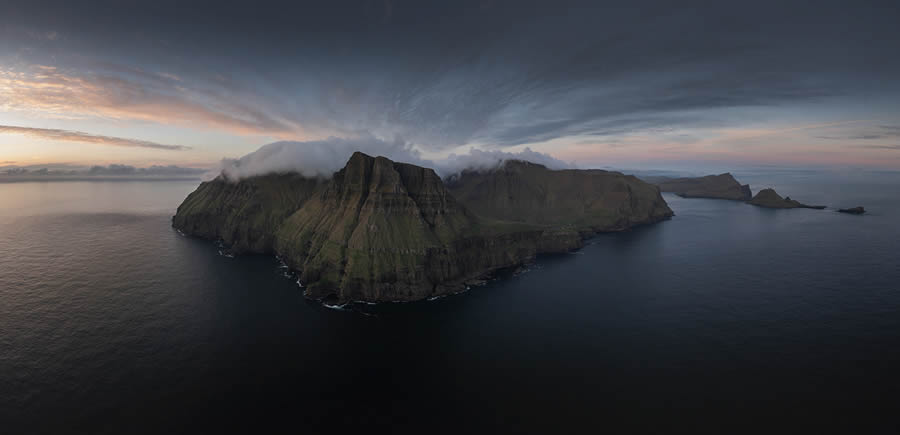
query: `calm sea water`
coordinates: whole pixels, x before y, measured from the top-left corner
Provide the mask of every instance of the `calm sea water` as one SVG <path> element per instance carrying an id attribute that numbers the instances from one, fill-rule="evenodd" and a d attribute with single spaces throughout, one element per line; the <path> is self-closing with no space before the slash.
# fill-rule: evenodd
<path id="1" fill-rule="evenodd" d="M 170 228 L 170 216 L 195 182 L 73 182 L 0 184 L 0 433 L 196 433 L 280 423 L 295 431 L 318 432 L 354 426 L 363 431 L 380 426 L 437 432 L 498 428 L 518 432 L 595 432 L 625 424 L 629 431 L 671 432 L 686 428 L 725 434 L 750 429 L 843 428 L 859 432 L 891 423 L 900 403 L 900 175 L 771 171 L 736 174 L 755 188 L 771 186 L 804 202 L 843 206 L 865 205 L 871 213 L 859 217 L 828 210 L 765 210 L 741 203 L 665 196 L 678 216 L 669 221 L 623 233 L 600 235 L 578 253 L 541 257 L 526 273 L 511 273 L 466 293 L 429 302 L 364 306 L 339 312 L 308 301 L 270 256 L 223 258 L 212 243 L 180 236 Z"/>

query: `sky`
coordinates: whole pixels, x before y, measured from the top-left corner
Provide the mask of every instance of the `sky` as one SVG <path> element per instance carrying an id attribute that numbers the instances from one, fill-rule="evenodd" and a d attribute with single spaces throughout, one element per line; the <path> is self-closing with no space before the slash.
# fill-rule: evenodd
<path id="1" fill-rule="evenodd" d="M 703 164 L 726 168 L 750 165 L 900 168 L 900 10 L 894 1 L 603 1 L 461 0 L 436 2 L 417 0 L 246 2 L 0 0 L 0 166 L 99 165 L 214 167 L 224 158 L 238 158 L 274 141 L 297 141 L 328 145 L 332 137 L 347 143 L 372 138 L 380 143 L 401 143 L 425 160 L 476 152 L 538 152 L 578 167 L 664 168 Z"/>

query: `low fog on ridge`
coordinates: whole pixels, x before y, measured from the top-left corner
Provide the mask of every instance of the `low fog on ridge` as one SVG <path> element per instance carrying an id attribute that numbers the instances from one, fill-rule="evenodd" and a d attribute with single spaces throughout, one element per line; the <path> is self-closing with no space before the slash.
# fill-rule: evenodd
<path id="1" fill-rule="evenodd" d="M 497 166 L 506 160 L 523 160 L 544 165 L 552 169 L 562 169 L 574 166 L 546 154 L 533 151 L 527 148 L 519 152 L 507 152 L 495 150 L 486 151 L 472 148 L 465 154 L 451 154 L 444 159 L 429 160 L 422 157 L 421 152 L 410 144 L 400 140 L 386 141 L 370 136 L 355 139 L 331 138 L 318 141 L 296 142 L 285 141 L 268 144 L 253 152 L 238 159 L 224 159 L 219 167 L 209 175 L 215 176 L 221 173 L 231 180 L 237 180 L 249 177 L 271 173 L 296 172 L 308 177 L 327 177 L 344 166 L 351 155 L 358 151 L 374 156 L 383 156 L 395 161 L 414 164 L 434 169 L 442 178 L 447 177 L 466 169 L 489 169 Z"/>

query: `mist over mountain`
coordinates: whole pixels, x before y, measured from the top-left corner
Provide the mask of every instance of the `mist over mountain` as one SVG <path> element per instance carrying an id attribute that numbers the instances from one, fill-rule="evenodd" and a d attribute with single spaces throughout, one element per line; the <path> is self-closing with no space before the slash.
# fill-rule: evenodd
<path id="1" fill-rule="evenodd" d="M 282 141 L 265 145 L 255 151 L 237 159 L 223 159 L 219 167 L 210 174 L 214 177 L 220 174 L 233 181 L 266 174 L 295 172 L 307 177 L 327 177 L 343 167 L 350 155 L 358 151 L 375 156 L 383 156 L 395 161 L 400 161 L 434 169 L 442 178 L 456 174 L 466 169 L 488 169 L 496 167 L 506 160 L 523 160 L 541 164 L 553 169 L 566 169 L 574 166 L 547 154 L 534 151 L 526 147 L 522 151 L 512 152 L 471 148 L 466 153 L 449 155 L 445 158 L 432 160 L 424 158 L 419 150 L 411 144 L 400 139 L 388 141 L 369 135 L 358 138 L 341 138 L 333 137 L 323 140 L 298 142 L 294 141 Z"/>

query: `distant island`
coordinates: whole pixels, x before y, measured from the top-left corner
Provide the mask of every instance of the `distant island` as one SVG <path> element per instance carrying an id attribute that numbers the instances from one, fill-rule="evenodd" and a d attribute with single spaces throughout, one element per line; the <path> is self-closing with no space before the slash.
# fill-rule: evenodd
<path id="1" fill-rule="evenodd" d="M 265 175 L 230 181 L 224 175 L 203 183 L 183 201 L 172 220 L 173 226 L 184 234 L 223 241 L 233 253 L 276 254 L 297 273 L 308 297 L 330 303 L 400 301 L 412 301 L 454 293 L 500 269 L 519 266 L 532 260 L 537 254 L 565 252 L 582 247 L 584 238 L 599 232 L 618 231 L 671 218 L 673 214 L 657 187 L 622 173 L 600 170 L 551 170 L 542 165 L 510 160 L 490 170 L 468 170 L 449 178 L 446 183 L 431 169 L 355 152 L 343 168 L 328 178 L 308 178 L 295 173 Z"/>
<path id="2" fill-rule="evenodd" d="M 844 209 L 841 209 L 837 210 L 841 213 L 854 214 L 860 215 L 865 213 L 866 212 L 865 208 L 861 206 L 857 206 L 857 207 L 848 208 Z"/>
<path id="3" fill-rule="evenodd" d="M 783 198 L 771 188 L 762 189 L 754 197 L 749 184 L 742 185 L 729 173 L 696 177 L 675 178 L 669 177 L 642 177 L 645 181 L 656 184 L 662 192 L 670 192 L 685 198 L 706 198 L 742 201 L 759 207 L 781 209 L 801 208 L 816 209 L 826 209 L 825 205 L 808 205 L 792 199 L 789 197 Z M 839 210 L 846 213 L 856 213 L 856 211 L 849 211 Z"/>
<path id="4" fill-rule="evenodd" d="M 827 207 L 823 205 L 807 205 L 791 199 L 790 197 L 782 198 L 774 189 L 768 188 L 767 189 L 763 189 L 754 196 L 748 203 L 754 205 L 767 208 L 787 209 L 792 208 L 799 208 L 822 209 Z"/>
<path id="5" fill-rule="evenodd" d="M 670 192 L 682 197 L 691 198 L 704 198 L 749 201 L 753 195 L 749 185 L 741 185 L 729 172 L 717 175 L 710 175 L 699 177 L 672 178 L 668 177 L 643 177 L 645 181 L 656 184 L 662 192 Z"/>

